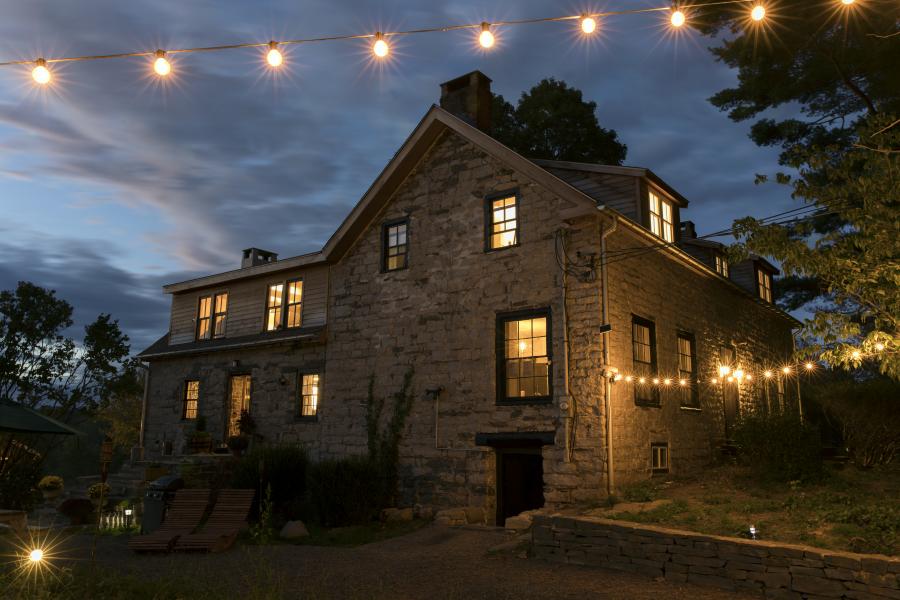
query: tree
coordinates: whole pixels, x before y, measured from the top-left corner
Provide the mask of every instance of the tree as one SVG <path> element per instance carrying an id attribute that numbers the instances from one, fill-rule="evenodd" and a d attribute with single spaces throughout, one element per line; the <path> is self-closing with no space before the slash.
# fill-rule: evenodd
<path id="1" fill-rule="evenodd" d="M 105 426 L 106 432 L 112 440 L 115 448 L 128 449 L 136 445 L 139 439 L 145 372 L 136 360 L 129 360 L 122 367 L 121 373 L 111 385 L 107 397 L 102 399 L 97 413 L 98 420 Z"/>
<path id="2" fill-rule="evenodd" d="M 69 303 L 56 297 L 55 292 L 27 282 L 20 282 L 15 291 L 0 291 L 0 396 L 41 411 L 63 422 L 68 422 L 77 411 L 93 411 L 121 382 L 121 368 L 129 353 L 128 338 L 120 330 L 118 322 L 103 314 L 85 328 L 85 333 L 80 345 L 64 334 L 72 324 L 73 309 Z M 24 472 L 32 473 L 52 444 L 59 441 L 58 436 L 0 433 L 0 490 L 9 489 L 1 482 Z M 21 481 L 13 489 L 22 488 Z M 0 497 L 1 505 L 7 498 Z"/>
<path id="3" fill-rule="evenodd" d="M 493 137 L 528 158 L 621 165 L 626 156 L 627 146 L 619 142 L 616 130 L 601 128 L 596 116 L 596 103 L 583 100 L 581 91 L 570 87 L 564 82 L 549 78 L 541 81 L 528 92 L 523 92 L 515 108 L 500 95 L 494 95 L 492 109 Z"/>
<path id="4" fill-rule="evenodd" d="M 696 10 L 694 21 L 702 32 L 711 36 L 731 32 L 712 52 L 725 64 L 738 70 L 738 86 L 715 93 L 710 101 L 736 121 L 756 119 L 749 136 L 759 145 L 781 147 L 779 162 L 794 172 L 777 174 L 777 182 L 792 186 L 792 196 L 816 210 L 790 224 L 764 226 L 752 218 L 735 221 L 735 234 L 746 250 L 773 257 L 780 262 L 787 277 L 779 284 L 785 309 L 807 308 L 816 314 L 805 323 L 805 351 L 834 365 L 857 366 L 873 356 L 883 372 L 900 378 L 898 350 L 898 244 L 897 240 L 898 178 L 896 115 L 900 114 L 900 71 L 896 67 L 900 6 L 889 0 L 872 0 L 866 3 L 825 5 L 801 0 L 781 1 L 770 26 L 748 24 L 746 17 L 729 6 L 709 6 Z M 775 109 L 781 120 L 766 115 Z M 758 183 L 769 179 L 758 175 Z"/>

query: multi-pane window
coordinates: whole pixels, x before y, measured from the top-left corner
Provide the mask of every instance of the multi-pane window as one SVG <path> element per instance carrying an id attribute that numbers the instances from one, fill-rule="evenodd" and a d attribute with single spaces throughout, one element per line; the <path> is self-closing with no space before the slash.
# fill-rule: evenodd
<path id="1" fill-rule="evenodd" d="M 242 413 L 250 413 L 251 389 L 251 375 L 233 375 L 230 379 L 230 403 L 228 417 L 228 435 L 232 436 L 241 434 L 240 424 Z"/>
<path id="2" fill-rule="evenodd" d="M 212 338 L 219 338 L 224 336 L 226 323 L 228 298 L 228 294 L 224 292 L 210 296 L 204 296 L 199 298 L 196 334 L 196 340 L 208 340 Z"/>
<path id="3" fill-rule="evenodd" d="M 185 382 L 184 387 L 183 407 L 182 416 L 183 419 L 196 419 L 198 414 L 199 388 L 200 382 L 196 380 L 190 380 Z"/>
<path id="4" fill-rule="evenodd" d="M 384 224 L 383 232 L 383 269 L 386 271 L 398 270 L 406 268 L 408 263 L 408 220 L 403 220 Z"/>
<path id="5" fill-rule="evenodd" d="M 287 282 L 287 302 L 286 327 L 291 328 L 300 327 L 302 323 L 302 303 L 303 283 L 301 279 Z"/>
<path id="6" fill-rule="evenodd" d="M 679 387 L 681 391 L 681 407 L 699 408 L 699 396 L 697 382 L 697 362 L 694 335 L 687 333 L 679 333 L 677 337 L 678 355 Z"/>
<path id="7" fill-rule="evenodd" d="M 772 281 L 771 274 L 761 269 L 757 269 L 757 278 L 759 297 L 767 302 L 771 303 L 773 298 L 772 293 Z"/>
<path id="8" fill-rule="evenodd" d="M 669 471 L 668 443 L 651 443 L 651 468 L 653 473 L 665 473 Z"/>
<path id="9" fill-rule="evenodd" d="M 649 219 L 651 232 L 667 242 L 674 242 L 674 228 L 673 207 L 672 203 L 667 200 L 661 198 L 652 191 L 649 194 Z"/>
<path id="10" fill-rule="evenodd" d="M 549 316 L 546 310 L 542 312 L 513 317 L 500 317 L 498 324 L 498 369 L 498 401 L 533 400 L 550 400 L 550 370 L 551 358 L 549 338 Z"/>
<path id="11" fill-rule="evenodd" d="M 659 405 L 659 394 L 658 387 L 652 384 L 652 379 L 656 377 L 657 365 L 655 330 L 654 322 L 633 315 L 632 331 L 633 335 L 633 350 L 635 402 L 639 404 Z"/>
<path id="12" fill-rule="evenodd" d="M 266 331 L 273 331 L 282 327 L 283 304 L 284 296 L 284 284 L 280 283 L 269 285 L 267 294 Z"/>
<path id="13" fill-rule="evenodd" d="M 729 278 L 729 267 L 727 259 L 724 255 L 717 254 L 715 257 L 715 263 L 716 271 L 725 278 Z"/>
<path id="14" fill-rule="evenodd" d="M 489 200 L 488 209 L 488 249 L 498 249 L 518 244 L 518 223 L 517 214 L 518 200 L 516 195 L 502 198 Z"/>
<path id="15" fill-rule="evenodd" d="M 317 409 L 319 394 L 319 374 L 304 374 L 301 376 L 300 395 L 300 415 L 303 417 L 315 417 L 317 414 Z"/>

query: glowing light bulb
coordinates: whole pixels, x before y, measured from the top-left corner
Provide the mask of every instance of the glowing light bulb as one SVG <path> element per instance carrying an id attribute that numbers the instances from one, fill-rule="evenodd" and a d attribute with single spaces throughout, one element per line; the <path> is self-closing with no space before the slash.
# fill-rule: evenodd
<path id="1" fill-rule="evenodd" d="M 382 58 L 386 57 L 389 53 L 389 46 L 383 38 L 383 34 L 379 33 L 376 33 L 376 40 L 373 45 L 372 50 L 376 57 Z"/>
<path id="2" fill-rule="evenodd" d="M 682 386 L 686 386 L 687 383 L 685 379 L 680 379 L 679 381 L 679 385 Z"/>
<path id="3" fill-rule="evenodd" d="M 711 383 L 714 385 L 718 384 L 718 379 L 714 378 L 712 380 L 711 378 Z"/>
<path id="4" fill-rule="evenodd" d="M 727 375 L 731 372 L 731 368 L 729 366 L 725 365 L 720 365 L 718 368 L 719 376 L 723 377 Z"/>
<path id="5" fill-rule="evenodd" d="M 484 49 L 490 48 L 494 45 L 495 41 L 494 35 L 490 30 L 490 25 L 484 21 L 481 25 L 481 32 L 479 36 L 479 43 Z"/>
<path id="6" fill-rule="evenodd" d="M 734 371 L 734 378 L 740 381 L 740 380 L 744 378 L 744 371 L 740 369 Z"/>
<path id="7" fill-rule="evenodd" d="M 861 353 L 859 350 L 856 350 L 852 351 L 851 356 L 853 360 L 859 360 L 861 357 Z"/>
<path id="8" fill-rule="evenodd" d="M 677 28 L 682 26 L 685 24 L 686 20 L 685 14 L 679 10 L 675 10 L 670 17 L 670 21 L 672 26 Z"/>
<path id="9" fill-rule="evenodd" d="M 617 382 L 622 380 L 622 375 L 618 374 L 616 374 L 613 378 L 613 380 Z"/>
<path id="10" fill-rule="evenodd" d="M 597 25 L 597 23 L 595 19 L 589 16 L 583 16 L 581 20 L 581 28 L 583 33 L 587 34 L 591 34 L 595 32 Z"/>
<path id="11" fill-rule="evenodd" d="M 734 377 L 730 376 L 727 378 L 727 382 L 731 383 L 732 382 L 734 381 Z"/>
<path id="12" fill-rule="evenodd" d="M 843 5 L 848 6 L 854 4 L 855 0 L 841 0 Z"/>
<path id="13" fill-rule="evenodd" d="M 752 375 L 748 373 L 745 377 L 748 381 L 752 380 Z"/>
<path id="14" fill-rule="evenodd" d="M 522 341 L 520 341 L 518 347 L 520 352 L 524 352 L 526 350 L 527 346 L 526 342 Z"/>
<path id="15" fill-rule="evenodd" d="M 764 377 L 768 379 L 773 377 L 773 374 L 771 370 L 766 370 L 764 373 Z"/>
<path id="16" fill-rule="evenodd" d="M 880 352 L 884 350 L 885 348 L 884 344 L 879 342 L 875 344 L 875 350 Z"/>
<path id="17" fill-rule="evenodd" d="M 666 379 L 663 380 L 664 385 L 669 386 L 667 385 L 671 385 L 672 382 L 671 379 L 666 378 Z"/>
<path id="18" fill-rule="evenodd" d="M 755 5 L 751 11 L 751 17 L 754 21 L 759 22 L 765 18 L 766 12 L 765 8 L 761 5 Z"/>
<path id="19" fill-rule="evenodd" d="M 639 379 L 639 383 L 641 384 L 645 384 L 646 382 L 646 378 L 642 377 Z"/>
<path id="20" fill-rule="evenodd" d="M 29 554 L 29 560 L 32 562 L 37 563 L 42 561 L 44 554 L 42 549 L 37 548 L 31 550 Z"/>
<path id="21" fill-rule="evenodd" d="M 625 379 L 625 381 L 629 383 L 632 382 L 633 378 L 630 376 L 626 376 Z"/>
<path id="22" fill-rule="evenodd" d="M 49 70 L 46 66 L 46 62 L 42 57 L 36 61 L 36 65 L 32 71 L 32 76 L 35 82 L 41 85 L 47 85 L 51 80 L 51 74 Z"/>
<path id="23" fill-rule="evenodd" d="M 268 64 L 272 67 L 276 68 L 282 65 L 284 59 L 283 55 L 279 49 L 278 51 L 276 42 L 273 41 L 269 43 L 270 48 L 266 55 L 266 60 Z"/>
<path id="24" fill-rule="evenodd" d="M 791 368 L 787 366 L 786 366 L 782 368 L 782 373 L 786 374 L 790 374 L 791 370 Z"/>
<path id="25" fill-rule="evenodd" d="M 804 364 L 806 370 L 810 370 L 814 369 L 814 365 L 812 362 L 808 362 Z"/>
<path id="26" fill-rule="evenodd" d="M 170 74 L 172 69 L 171 64 L 165 57 L 165 52 L 159 49 L 156 54 L 157 58 L 154 62 L 153 67 L 157 75 L 164 77 Z"/>
<path id="27" fill-rule="evenodd" d="M 660 382 L 661 381 L 657 378 L 653 378 L 652 381 L 652 382 L 654 385 L 658 385 Z"/>

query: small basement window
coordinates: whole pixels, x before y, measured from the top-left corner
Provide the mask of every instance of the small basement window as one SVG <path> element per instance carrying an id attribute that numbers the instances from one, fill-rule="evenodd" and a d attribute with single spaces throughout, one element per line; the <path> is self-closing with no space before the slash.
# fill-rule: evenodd
<path id="1" fill-rule="evenodd" d="M 669 469 L 669 462 L 668 443 L 664 442 L 658 443 L 651 443 L 651 468 L 653 473 L 668 473 Z"/>

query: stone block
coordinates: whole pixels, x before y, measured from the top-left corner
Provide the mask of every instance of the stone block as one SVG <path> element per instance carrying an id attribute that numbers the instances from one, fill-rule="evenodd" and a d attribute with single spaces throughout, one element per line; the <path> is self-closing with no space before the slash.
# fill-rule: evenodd
<path id="1" fill-rule="evenodd" d="M 298 539 L 309 536 L 309 533 L 303 521 L 297 520 L 286 522 L 279 532 L 279 537 L 283 539 Z"/>
<path id="2" fill-rule="evenodd" d="M 811 577 L 816 577 L 825 578 L 825 574 L 824 569 L 818 568 L 814 568 L 795 566 L 789 567 L 789 572 L 793 575 L 801 575 Z"/>
<path id="3" fill-rule="evenodd" d="M 841 582 L 821 577 L 802 575 L 792 575 L 791 589 L 797 592 L 808 594 L 813 594 L 830 598 L 839 598 L 844 594 L 845 588 Z"/>
<path id="4" fill-rule="evenodd" d="M 687 578 L 688 583 L 711 586 L 733 591 L 735 588 L 734 582 L 725 577 L 693 573 L 689 572 Z"/>
<path id="5" fill-rule="evenodd" d="M 725 562 L 724 560 L 718 558 L 687 555 L 686 556 L 680 555 L 672 555 L 672 562 L 690 565 L 694 565 L 714 567 L 720 567 L 724 566 Z"/>

